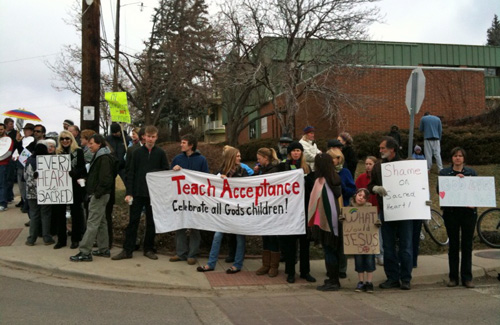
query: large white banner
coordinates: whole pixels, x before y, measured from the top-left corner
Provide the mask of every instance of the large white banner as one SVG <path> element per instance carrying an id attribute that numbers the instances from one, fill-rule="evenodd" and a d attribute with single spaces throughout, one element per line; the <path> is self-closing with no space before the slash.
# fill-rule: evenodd
<path id="1" fill-rule="evenodd" d="M 148 185 L 155 224 L 157 234 L 187 228 L 215 231 L 245 235 L 278 235 L 305 234 L 304 189 L 304 175 L 302 169 L 265 175 L 237 178 L 229 178 L 223 179 L 219 176 L 183 169 L 179 171 L 164 171 L 148 173 L 146 177 Z"/>
<path id="2" fill-rule="evenodd" d="M 496 207 L 495 181 L 494 177 L 464 177 L 462 178 L 454 176 L 438 176 L 439 189 L 440 207 Z"/>
<path id="3" fill-rule="evenodd" d="M 38 177 L 37 180 L 37 203 L 42 205 L 61 204 L 73 204 L 73 196 L 72 179 L 69 175 L 71 168 L 71 162 L 70 155 L 40 155 L 36 157 Z"/>
<path id="4" fill-rule="evenodd" d="M 388 193 L 384 198 L 383 203 L 384 221 L 409 220 L 421 219 L 426 220 L 431 218 L 430 207 L 426 205 L 426 201 L 430 200 L 429 184 L 428 180 L 427 163 L 425 160 L 407 160 L 405 161 L 390 162 L 382 164 L 382 180 L 383 186 Z"/>

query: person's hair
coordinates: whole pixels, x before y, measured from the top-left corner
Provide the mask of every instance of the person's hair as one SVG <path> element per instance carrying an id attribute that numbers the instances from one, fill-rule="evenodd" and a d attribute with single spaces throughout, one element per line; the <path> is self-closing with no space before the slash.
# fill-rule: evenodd
<path id="1" fill-rule="evenodd" d="M 311 171 L 309 166 L 306 161 L 305 155 L 304 155 L 303 151 L 301 151 L 300 164 L 300 168 L 302 168 L 304 172 L 304 174 L 309 174 Z M 288 155 L 288 158 L 291 159 L 291 151 Z"/>
<path id="2" fill-rule="evenodd" d="M 397 155 L 398 144 L 396 140 L 393 137 L 389 136 L 383 136 L 380 142 L 381 143 L 385 141 L 386 141 L 386 147 L 389 149 L 394 149 L 394 150 Z"/>
<path id="3" fill-rule="evenodd" d="M 236 160 L 237 155 L 240 151 L 237 149 L 233 147 L 228 147 L 230 148 L 225 148 L 224 152 L 223 150 L 221 169 L 221 173 L 226 176 L 229 172 L 237 167 Z"/>
<path id="4" fill-rule="evenodd" d="M 34 129 L 38 127 L 40 127 L 42 131 L 43 134 L 46 134 L 46 128 L 41 124 L 36 124 L 34 127 Z"/>
<path id="5" fill-rule="evenodd" d="M 224 157 L 225 152 L 230 149 L 235 149 L 235 148 L 229 145 L 225 145 L 222 150 L 222 154 Z"/>
<path id="6" fill-rule="evenodd" d="M 92 135 L 89 140 L 90 142 L 90 139 L 93 139 L 96 144 L 99 144 L 100 148 L 103 148 L 107 146 L 107 143 L 105 139 L 101 134 L 96 133 Z"/>
<path id="7" fill-rule="evenodd" d="M 333 191 L 333 187 L 340 184 L 340 180 L 338 174 L 335 170 L 335 167 L 333 163 L 332 157 L 328 154 L 324 153 L 320 153 L 315 156 L 315 174 L 316 178 L 324 177 L 326 181 Z"/>
<path id="8" fill-rule="evenodd" d="M 453 157 L 456 153 L 460 151 L 462 154 L 464 158 L 464 162 L 465 162 L 466 156 L 466 151 L 461 147 L 454 147 L 451 151 L 451 157 Z"/>
<path id="9" fill-rule="evenodd" d="M 4 119 L 4 123 L 2 124 L 6 125 L 7 125 L 7 124 L 12 122 L 12 123 L 14 122 L 12 118 L 8 117 Z"/>
<path id="10" fill-rule="evenodd" d="M 269 148 L 263 147 L 258 149 L 257 154 L 258 154 L 266 158 L 269 162 L 269 164 L 273 164 L 273 162 L 278 161 L 278 158 L 276 152 L 274 148 Z"/>
<path id="11" fill-rule="evenodd" d="M 352 145 L 353 141 L 353 139 L 351 135 L 347 132 L 343 132 L 339 134 L 339 138 L 340 137 L 345 141 L 346 145 Z"/>
<path id="12" fill-rule="evenodd" d="M 139 132 L 141 128 L 142 127 L 134 127 L 132 130 L 132 132 L 136 132 L 134 133 L 139 134 Z"/>
<path id="13" fill-rule="evenodd" d="M 81 137 L 82 138 L 88 141 L 92 136 L 93 135 L 97 133 L 94 130 L 90 129 L 85 129 L 83 130 L 82 130 L 80 135 Z"/>
<path id="14" fill-rule="evenodd" d="M 193 152 L 196 151 L 197 147 L 197 142 L 198 144 L 197 138 L 192 134 L 187 134 L 183 136 L 182 135 L 181 140 L 184 140 L 188 142 L 188 145 L 192 145 L 192 150 Z"/>
<path id="15" fill-rule="evenodd" d="M 62 145 L 61 138 L 63 137 L 67 137 L 71 139 L 70 152 L 71 153 L 78 149 L 79 147 L 74 137 L 71 132 L 67 131 L 68 130 L 63 130 L 59 135 L 58 142 L 58 146 L 56 150 L 56 153 L 59 154 L 64 153 L 64 149 Z"/>
<path id="16" fill-rule="evenodd" d="M 345 160 L 344 156 L 342 152 L 339 148 L 333 147 L 326 152 L 329 156 L 331 156 L 333 162 L 333 158 L 338 157 L 339 157 L 339 164 L 342 165 L 344 164 Z"/>
<path id="17" fill-rule="evenodd" d="M 149 125 L 145 127 L 144 134 L 158 134 L 158 130 L 155 126 L 151 125 Z"/>
<path id="18" fill-rule="evenodd" d="M 365 162 L 367 159 L 370 159 L 374 164 L 377 163 L 378 159 L 374 156 L 368 156 L 365 158 Z"/>
<path id="19" fill-rule="evenodd" d="M 5 128 L 6 127 L 4 123 L 0 123 L 0 126 L 3 126 Z"/>

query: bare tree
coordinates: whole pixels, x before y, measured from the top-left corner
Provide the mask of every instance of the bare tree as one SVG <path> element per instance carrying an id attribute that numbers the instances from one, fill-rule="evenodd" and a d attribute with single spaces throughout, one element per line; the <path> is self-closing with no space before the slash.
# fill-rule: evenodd
<path id="1" fill-rule="evenodd" d="M 293 135 L 295 128 L 295 117 L 299 107 L 298 98 L 313 85 L 316 79 L 311 77 L 329 67 L 355 63 L 352 58 L 348 59 L 351 53 L 345 49 L 351 40 L 361 40 L 366 38 L 366 27 L 372 22 L 378 20 L 378 9 L 371 4 L 374 0 L 304 0 L 292 1 L 272 0 L 268 2 L 253 0 L 241 0 L 237 1 L 227 1 L 221 8 L 221 14 L 226 31 L 227 45 L 233 55 L 227 57 L 248 66 L 244 71 L 242 85 L 265 88 L 265 100 L 273 103 L 274 110 L 282 130 Z M 246 106 L 256 106 L 251 94 L 247 98 Z M 284 99 L 284 103 L 278 103 L 276 97 L 281 94 Z M 232 108 L 241 111 L 241 106 Z"/>

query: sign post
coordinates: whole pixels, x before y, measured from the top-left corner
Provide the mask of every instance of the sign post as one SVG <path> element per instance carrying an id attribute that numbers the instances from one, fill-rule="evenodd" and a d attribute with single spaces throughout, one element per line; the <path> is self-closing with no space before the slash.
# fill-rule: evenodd
<path id="1" fill-rule="evenodd" d="M 425 77 L 421 68 L 417 68 L 413 70 L 407 83 L 406 92 L 406 98 L 405 102 L 407 107 L 410 114 L 409 144 L 408 145 L 408 159 L 412 156 L 413 147 L 414 125 L 415 116 L 419 111 L 425 96 Z"/>

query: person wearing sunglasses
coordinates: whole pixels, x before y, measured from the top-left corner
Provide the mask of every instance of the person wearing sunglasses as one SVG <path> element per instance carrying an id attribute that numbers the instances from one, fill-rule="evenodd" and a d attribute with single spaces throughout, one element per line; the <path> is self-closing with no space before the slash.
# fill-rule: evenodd
<path id="1" fill-rule="evenodd" d="M 71 248 L 74 249 L 78 247 L 85 231 L 85 222 L 82 204 L 84 196 L 85 189 L 80 186 L 77 181 L 78 179 L 85 178 L 87 173 L 85 163 L 83 150 L 79 148 L 71 132 L 64 130 L 59 134 L 59 143 L 55 154 L 64 155 L 62 154 L 70 155 L 71 163 L 71 170 L 69 174 L 72 179 L 73 195 L 73 204 L 70 204 L 72 229 L 71 230 Z M 59 205 L 54 208 L 54 214 L 57 232 L 58 241 L 53 249 L 59 249 L 67 245 L 66 220 L 66 205 Z"/>

